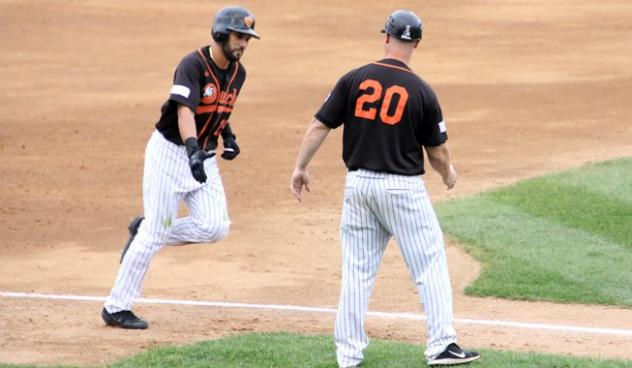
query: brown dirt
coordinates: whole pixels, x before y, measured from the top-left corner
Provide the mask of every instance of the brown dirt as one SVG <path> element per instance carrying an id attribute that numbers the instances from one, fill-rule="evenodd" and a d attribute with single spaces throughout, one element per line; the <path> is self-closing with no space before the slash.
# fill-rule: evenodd
<path id="1" fill-rule="evenodd" d="M 128 221 L 142 210 L 141 181 L 144 148 L 170 84 L 173 68 L 183 54 L 208 42 L 209 21 L 220 4 L 187 0 L 72 1 L 0 0 L 0 78 L 3 86 L 0 97 L 0 290 L 106 296 L 113 281 Z M 257 29 L 264 38 L 252 42 L 244 60 L 250 74 L 232 120 L 244 153 L 234 162 L 221 162 L 233 226 L 229 239 L 215 245 L 166 248 L 155 257 L 143 291 L 145 297 L 336 307 L 340 259 L 337 233 L 344 171 L 340 158 L 340 132 L 334 132 L 312 163 L 313 189 L 303 204 L 296 204 L 287 188 L 296 151 L 307 122 L 338 77 L 347 70 L 382 56 L 381 36 L 377 31 L 392 8 L 385 2 L 323 0 L 315 3 L 275 0 L 246 3 L 257 16 Z M 456 190 L 447 193 L 433 172 L 426 178 L 433 200 L 466 195 L 539 174 L 632 154 L 631 69 L 632 5 L 629 1 L 430 1 L 399 3 L 422 14 L 426 28 L 423 42 L 411 65 L 436 88 L 450 129 L 453 158 L 461 176 Z M 105 328 L 99 318 L 100 303 L 0 298 L 0 362 L 41 364 L 96 364 L 114 361 L 156 345 L 181 344 L 248 331 L 287 331 L 331 334 L 333 315 L 139 304 L 136 310 L 153 323 L 150 330 L 138 332 Z M 479 299 L 463 296 L 462 289 L 479 273 L 479 264 L 451 243 L 448 249 L 455 294 L 455 314 L 459 318 L 492 319 L 632 329 L 632 311 L 607 307 Z M 456 325 L 463 345 L 481 347 L 632 359 L 632 338 L 467 325 Z M 378 311 L 417 312 L 421 309 L 396 247 L 389 247 L 370 308 Z M 368 326 L 371 336 L 420 343 L 424 340 L 424 324 L 369 318 Z"/>

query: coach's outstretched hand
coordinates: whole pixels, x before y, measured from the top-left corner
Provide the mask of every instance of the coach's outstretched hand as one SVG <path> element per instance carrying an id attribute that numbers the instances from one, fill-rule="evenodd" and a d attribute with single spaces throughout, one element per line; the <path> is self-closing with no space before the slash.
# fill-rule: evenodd
<path id="1" fill-rule="evenodd" d="M 189 158 L 189 164 L 193 176 L 198 182 L 202 183 L 206 183 L 207 177 L 204 168 L 204 160 L 215 156 L 215 151 L 205 151 L 200 149 L 198 142 L 196 138 L 191 137 L 186 140 L 185 143 L 187 149 L 187 153 Z"/>

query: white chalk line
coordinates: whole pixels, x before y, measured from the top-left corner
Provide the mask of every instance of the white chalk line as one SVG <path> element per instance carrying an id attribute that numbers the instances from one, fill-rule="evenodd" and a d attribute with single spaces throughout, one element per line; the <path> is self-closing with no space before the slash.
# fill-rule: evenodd
<path id="1" fill-rule="evenodd" d="M 539 323 L 532 323 L 496 320 L 454 318 L 454 323 L 461 324 L 478 325 L 500 327 L 529 329 L 594 334 L 605 334 L 632 337 L 632 329 L 601 328 Z M 148 298 L 136 298 L 135 303 L 152 304 L 183 305 L 192 306 L 227 308 L 258 309 L 315 313 L 322 313 L 335 314 L 337 309 L 333 308 L 312 307 L 292 305 L 258 304 L 224 302 L 179 300 Z M 0 291 L 0 297 L 10 298 L 29 299 L 63 300 L 68 301 L 90 301 L 101 302 L 105 301 L 106 297 L 58 294 L 50 294 Z M 383 318 L 411 320 L 427 320 L 423 314 L 383 312 L 368 311 L 366 315 Z"/>

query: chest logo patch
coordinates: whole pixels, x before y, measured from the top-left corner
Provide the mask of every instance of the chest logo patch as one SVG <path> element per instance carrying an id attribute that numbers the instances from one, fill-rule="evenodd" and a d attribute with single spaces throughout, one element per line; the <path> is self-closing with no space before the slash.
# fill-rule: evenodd
<path id="1" fill-rule="evenodd" d="M 210 104 L 215 103 L 218 97 L 218 92 L 217 87 L 212 83 L 208 83 L 204 88 L 201 100 L 202 103 L 206 104 Z"/>

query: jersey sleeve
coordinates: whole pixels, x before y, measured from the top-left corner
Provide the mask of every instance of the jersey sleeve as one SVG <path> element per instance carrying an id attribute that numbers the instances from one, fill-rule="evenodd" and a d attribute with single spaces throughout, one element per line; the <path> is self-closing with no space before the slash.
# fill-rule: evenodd
<path id="1" fill-rule="evenodd" d="M 418 137 L 419 141 L 422 142 L 422 145 L 431 147 L 438 146 L 446 142 L 448 137 L 445 123 L 443 117 L 442 111 L 436 95 L 429 87 L 424 95 L 423 108 L 422 137 Z"/>
<path id="2" fill-rule="evenodd" d="M 200 92 L 201 88 L 200 83 L 200 78 L 201 72 L 195 58 L 190 55 L 182 60 L 176 69 L 174 77 L 174 81 L 170 93 L 169 100 L 185 105 L 195 111 L 199 105 L 200 99 Z"/>
<path id="3" fill-rule="evenodd" d="M 334 129 L 343 124 L 345 117 L 345 106 L 348 89 L 347 74 L 339 80 L 334 88 L 325 99 L 321 107 L 315 116 L 318 120 L 328 127 Z"/>

